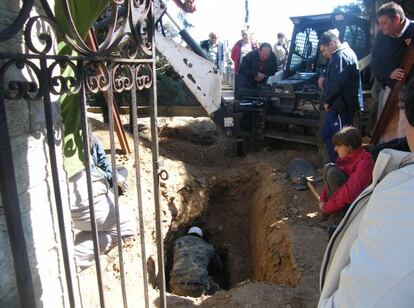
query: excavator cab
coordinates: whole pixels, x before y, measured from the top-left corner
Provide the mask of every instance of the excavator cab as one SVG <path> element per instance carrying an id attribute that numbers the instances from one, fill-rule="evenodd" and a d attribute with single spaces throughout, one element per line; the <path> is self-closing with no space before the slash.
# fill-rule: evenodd
<path id="1" fill-rule="evenodd" d="M 369 54 L 370 43 L 369 38 L 369 26 L 368 21 L 352 14 L 338 13 L 329 14 L 295 17 L 291 17 L 292 22 L 295 24 L 290 45 L 290 50 L 285 71 L 286 79 L 297 73 L 318 73 L 318 70 L 325 68 L 328 61 L 320 55 L 318 43 L 320 37 L 325 31 L 335 29 L 338 31 L 340 42 L 347 42 L 354 51 L 359 59 L 361 59 Z"/>

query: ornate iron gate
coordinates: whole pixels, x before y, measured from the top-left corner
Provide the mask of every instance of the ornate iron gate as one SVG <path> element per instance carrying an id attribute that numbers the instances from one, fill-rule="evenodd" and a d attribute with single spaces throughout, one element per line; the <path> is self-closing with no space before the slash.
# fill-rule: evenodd
<path id="1" fill-rule="evenodd" d="M 21 99 L 43 101 L 54 193 L 60 232 L 60 239 L 70 306 L 75 307 L 75 284 L 72 279 L 74 271 L 68 250 L 65 226 L 65 217 L 62 211 L 61 186 L 56 153 L 51 96 L 78 95 L 84 149 L 90 149 L 86 109 L 90 93 L 104 92 L 111 104 L 115 93 L 129 92 L 134 141 L 134 158 L 136 163 L 137 203 L 145 294 L 145 305 L 149 308 L 146 257 L 140 175 L 137 115 L 137 96 L 142 89 L 149 89 L 150 93 L 153 179 L 159 278 L 158 285 L 160 292 L 160 306 L 165 307 L 165 284 L 163 246 L 163 238 L 161 227 L 159 189 L 159 164 L 157 132 L 157 110 L 155 72 L 155 57 L 153 3 L 149 0 L 107 0 L 110 23 L 105 37 L 95 51 L 90 45 L 85 43 L 74 21 L 73 4 L 77 2 L 82 6 L 83 0 L 56 0 L 61 6 L 65 24 L 58 20 L 54 9 L 47 0 L 40 0 L 37 8 L 44 9 L 44 15 L 34 15 L 34 0 L 24 0 L 20 10 L 10 25 L 0 31 L 0 42 L 5 42 L 19 36 L 24 31 L 22 42 L 26 52 L 12 53 L 0 49 L 0 189 L 15 268 L 17 286 L 22 307 L 34 307 L 36 303 L 22 219 L 15 209 L 19 202 L 17 188 L 19 184 L 16 180 L 11 145 L 5 105 Z M 95 251 L 95 261 L 101 308 L 106 306 L 103 286 L 93 200 L 89 151 L 84 151 L 85 166 L 87 171 L 89 203 L 92 221 L 91 226 Z M 117 172 L 115 166 L 114 110 L 110 106 L 109 114 L 110 140 L 114 182 L 116 188 Z M 124 308 L 128 306 L 126 292 L 121 239 L 118 235 L 118 244 L 123 303 Z M 57 54 L 53 52 L 55 37 L 64 42 L 77 54 Z M 16 70 L 28 70 L 35 81 L 16 80 L 9 74 L 12 67 Z M 117 230 L 120 235 L 118 200 L 118 191 L 114 189 L 117 216 Z M 67 75 L 61 73 L 65 69 L 71 72 Z"/>

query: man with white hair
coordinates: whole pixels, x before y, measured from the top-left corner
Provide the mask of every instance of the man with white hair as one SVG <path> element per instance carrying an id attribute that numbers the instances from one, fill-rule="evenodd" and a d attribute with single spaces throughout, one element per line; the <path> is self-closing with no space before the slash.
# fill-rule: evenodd
<path id="1" fill-rule="evenodd" d="M 220 286 L 213 280 L 208 271 L 209 265 L 213 267 L 221 270 L 223 267 L 222 261 L 212 245 L 206 242 L 203 238 L 203 232 L 200 227 L 193 226 L 188 230 L 187 235 L 181 237 L 176 240 L 174 244 L 174 262 L 172 271 L 170 273 L 170 278 L 169 282 L 172 293 L 182 296 L 200 297 L 202 294 L 211 295 L 220 290 Z"/>
<path id="2" fill-rule="evenodd" d="M 218 41 L 218 37 L 216 33 L 212 32 L 209 35 L 209 39 L 200 42 L 200 47 L 205 51 L 207 55 L 209 60 L 213 63 L 216 68 L 220 70 L 220 72 L 224 73 L 224 58 L 225 54 L 224 45 L 222 42 Z"/>

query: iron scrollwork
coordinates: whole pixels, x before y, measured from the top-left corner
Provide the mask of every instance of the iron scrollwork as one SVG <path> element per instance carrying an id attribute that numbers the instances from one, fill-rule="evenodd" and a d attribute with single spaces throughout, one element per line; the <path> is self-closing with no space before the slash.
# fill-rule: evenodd
<path id="1" fill-rule="evenodd" d="M 49 70 L 49 78 L 50 82 L 49 87 L 50 92 L 56 95 L 70 94 L 74 94 L 79 93 L 82 85 L 81 74 L 80 70 L 73 61 L 67 60 L 56 60 L 50 65 Z"/>
<path id="2" fill-rule="evenodd" d="M 41 72 L 39 68 L 36 64 L 26 59 L 12 59 L 2 65 L 0 71 L 0 80 L 1 80 L 8 85 L 4 87 L 4 94 L 6 99 L 13 100 L 27 99 L 30 100 L 38 100 L 42 97 L 45 84 L 41 77 Z M 23 73 L 15 73 L 17 72 L 21 72 L 26 69 L 27 74 L 31 76 L 31 80 L 29 80 L 23 76 Z M 22 78 L 17 79 L 15 75 L 20 75 Z M 9 79 L 9 76 L 13 76 L 13 80 Z"/>
<path id="3" fill-rule="evenodd" d="M 83 85 L 91 94 L 107 90 L 111 81 L 115 92 L 130 91 L 134 82 L 137 90 L 147 89 L 152 85 L 153 73 L 150 63 L 153 52 L 152 0 L 108 0 L 108 6 L 99 23 L 103 24 L 105 37 L 101 39 L 96 51 L 87 45 L 79 33 L 74 21 L 70 7 L 70 0 L 57 0 L 62 8 L 66 21 L 66 25 L 60 24 L 47 0 L 39 0 L 46 15 L 30 17 L 30 11 L 33 7 L 33 0 L 25 0 L 19 13 L 11 25 L 5 29 L 0 31 L 0 40 L 4 41 L 17 34 L 20 30 L 24 30 L 23 43 L 31 53 L 13 54 L 0 51 L 0 57 L 7 60 L 1 64 L 1 78 L 7 99 L 17 99 L 26 98 L 32 100 L 40 100 L 43 92 L 47 88 L 52 94 L 59 95 L 67 93 L 78 93 Z M 12 65 L 19 70 L 25 68 L 30 71 L 33 81 L 11 80 L 6 76 Z M 64 42 L 73 51 L 71 55 L 66 56 L 56 55 L 56 39 Z M 47 60 L 48 72 L 48 77 L 45 81 L 41 76 L 40 59 Z M 80 62 L 84 67 L 78 67 Z"/>
<path id="4" fill-rule="evenodd" d="M 113 67 L 112 71 L 113 75 L 113 81 L 114 89 L 117 93 L 121 93 L 125 91 L 130 91 L 133 87 L 133 69 L 131 65 L 129 64 L 118 64 Z"/>
<path id="5" fill-rule="evenodd" d="M 105 63 L 100 61 L 91 61 L 86 63 L 84 68 L 85 76 L 85 82 L 86 88 L 89 92 L 93 93 L 97 93 L 103 91 L 107 91 L 109 88 L 109 84 L 111 80 L 109 70 Z"/>
<path id="6" fill-rule="evenodd" d="M 152 81 L 151 67 L 147 64 L 139 64 L 136 69 L 135 74 L 136 83 L 136 87 L 138 90 L 149 89 L 152 85 L 153 79 Z"/>
<path id="7" fill-rule="evenodd" d="M 3 192 L 7 191 L 11 196 L 7 201 L 2 203 L 7 217 L 11 223 L 19 233 L 11 242 L 16 271 L 16 280 L 19 290 L 22 307 L 34 307 L 35 299 L 27 250 L 24 241 L 22 219 L 15 214 L 16 206 L 19 202 L 14 175 L 9 131 L 6 110 L 7 105 L 14 101 L 23 99 L 33 101 L 37 104 L 43 101 L 44 116 L 55 200 L 60 231 L 68 297 L 71 307 L 75 307 L 75 299 L 66 236 L 57 159 L 54 116 L 52 108 L 57 95 L 61 98 L 62 106 L 70 105 L 77 114 L 72 119 L 83 123 L 74 123 L 74 139 L 79 136 L 81 124 L 84 135 L 83 142 L 84 149 L 88 147 L 86 111 L 87 99 L 99 97 L 98 93 L 103 91 L 110 104 L 114 103 L 114 93 L 132 92 L 132 95 L 123 95 L 131 98 L 132 114 L 136 124 L 137 96 L 135 91 L 142 91 L 155 85 L 153 19 L 153 0 L 107 0 L 107 8 L 92 29 L 98 29 L 98 22 L 101 26 L 95 40 L 93 31 L 88 32 L 88 41 L 84 36 L 87 30 L 77 26 L 73 4 L 88 5 L 96 1 L 74 0 L 55 0 L 54 3 L 60 7 L 61 15 L 56 16 L 55 7 L 51 7 L 48 0 L 38 0 L 34 6 L 34 0 L 23 0 L 23 5 L 18 4 L 14 6 L 20 9 L 11 23 L 0 31 L 0 40 L 2 48 L 0 52 L 0 134 L 1 151 L 0 168 L 2 174 L 8 174 L 12 180 L 0 185 Z M 75 141 L 71 139 L 65 146 L 65 150 L 71 149 L 70 155 L 76 155 Z M 98 279 L 99 296 L 104 303 L 102 280 Z M 11 48 L 7 48 L 9 39 L 13 39 Z M 154 94 L 150 103 L 156 104 L 156 99 Z M 99 256 L 94 260 L 99 269 Z M 154 144 L 152 152 L 157 153 L 158 149 Z M 33 11 L 42 12 L 43 8 L 44 15 L 38 15 Z M 134 159 L 139 162 L 138 151 Z M 67 95 L 80 94 L 66 99 Z M 143 262 L 146 262 L 144 247 Z M 123 290 L 124 304 L 126 298 Z M 14 253 L 21 250 L 25 253 Z M 98 246 L 94 241 L 96 251 Z M 92 11 L 96 8 L 89 6 Z M 155 129 L 151 134 L 156 135 Z M 151 116 L 155 118 L 155 111 Z M 9 231 L 9 235 L 16 233 Z"/>

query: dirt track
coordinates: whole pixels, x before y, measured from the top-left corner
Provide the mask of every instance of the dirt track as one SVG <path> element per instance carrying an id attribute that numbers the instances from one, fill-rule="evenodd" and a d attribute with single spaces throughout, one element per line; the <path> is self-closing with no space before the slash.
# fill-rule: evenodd
<path id="1" fill-rule="evenodd" d="M 213 296 L 191 299 L 168 294 L 168 304 L 172 307 L 286 307 L 315 307 L 318 299 L 318 281 L 319 269 L 328 236 L 318 221 L 316 202 L 309 191 L 295 192 L 286 178 L 286 170 L 290 161 L 297 157 L 307 158 L 316 168 L 320 165 L 317 148 L 278 141 L 252 144 L 246 157 L 241 158 L 233 156 L 233 145 L 215 127 L 209 119 L 182 118 L 178 119 L 159 119 L 160 154 L 164 169 L 169 173 L 169 179 L 161 184 L 162 219 L 165 238 L 166 264 L 167 272 L 171 265 L 171 244 L 176 237 L 184 234 L 189 225 L 196 224 L 204 228 L 208 240 L 217 248 L 225 263 L 226 271 L 215 277 L 226 291 Z M 152 179 L 148 121 L 140 126 L 142 179 L 148 262 L 151 273 L 156 271 L 155 262 L 156 258 L 154 225 L 152 205 Z M 129 242 L 124 249 L 129 306 L 134 307 L 143 307 L 141 252 L 138 238 L 134 241 Z M 120 302 L 119 270 L 116 259 L 117 252 L 115 248 L 106 258 L 104 275 L 108 307 L 118 307 Z M 86 307 L 93 307 L 97 300 L 93 296 L 94 268 L 81 272 L 80 277 Z M 110 147 L 103 123 L 94 120 L 95 130 L 104 141 L 106 148 Z M 136 203 L 136 193 L 132 189 L 119 200 L 132 206 Z M 119 157 L 118 161 L 130 168 L 130 174 L 134 175 L 132 158 Z M 157 292 L 150 287 L 150 297 L 152 305 L 157 306 Z M 149 277 L 154 280 L 154 273 Z"/>

